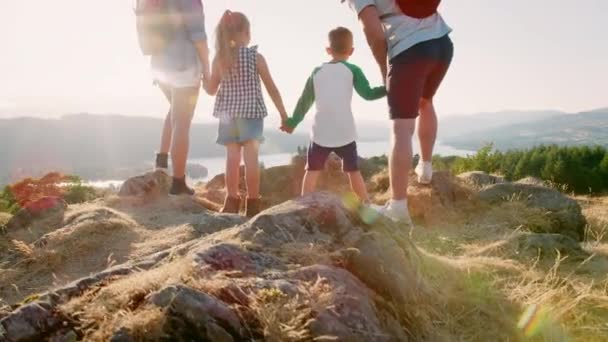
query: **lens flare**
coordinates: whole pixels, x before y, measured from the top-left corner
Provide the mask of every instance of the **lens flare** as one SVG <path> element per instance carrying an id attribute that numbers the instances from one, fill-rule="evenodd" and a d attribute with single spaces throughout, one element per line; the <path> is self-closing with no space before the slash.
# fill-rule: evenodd
<path id="1" fill-rule="evenodd" d="M 525 310 L 520 319 L 517 326 L 526 338 L 532 338 L 542 336 L 547 340 L 564 342 L 569 341 L 564 330 L 552 318 L 550 313 L 547 309 L 535 304 L 531 305 Z"/>
<path id="2" fill-rule="evenodd" d="M 370 225 L 374 223 L 378 219 L 380 214 L 375 210 L 367 205 L 363 204 L 355 193 L 348 193 L 342 196 L 342 202 L 345 208 L 354 213 L 358 214 L 360 219 L 366 224 Z"/>

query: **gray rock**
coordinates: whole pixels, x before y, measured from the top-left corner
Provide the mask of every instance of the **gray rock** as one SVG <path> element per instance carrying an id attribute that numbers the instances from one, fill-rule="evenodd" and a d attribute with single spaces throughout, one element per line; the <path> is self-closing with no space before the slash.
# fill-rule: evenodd
<path id="1" fill-rule="evenodd" d="M 411 304 L 414 298 L 420 296 L 422 288 L 417 273 L 416 264 L 419 257 L 414 253 L 415 247 L 411 246 L 411 254 L 398 245 L 395 240 L 382 234 L 373 232 L 363 235 L 354 247 L 358 251 L 350 254 L 345 266 L 349 270 L 369 287 L 387 298 L 391 298 L 397 303 L 404 305 Z"/>
<path id="2" fill-rule="evenodd" d="M 290 272 L 287 277 L 314 283 L 320 282 L 333 290 L 330 302 L 323 305 L 313 306 L 313 317 L 310 323 L 310 333 L 313 340 L 326 336 L 332 336 L 337 341 L 395 341 L 399 340 L 398 336 L 390 336 L 385 332 L 377 315 L 375 305 L 372 299 L 371 294 L 364 284 L 350 273 L 342 269 L 323 265 L 315 265 Z"/>
<path id="3" fill-rule="evenodd" d="M 177 285 L 167 287 L 149 296 L 149 302 L 161 308 L 168 308 L 170 315 L 175 316 L 180 320 L 184 321 L 196 328 L 197 330 L 210 332 L 215 336 L 233 336 L 226 331 L 233 332 L 238 338 L 244 332 L 243 327 L 238 316 L 228 305 L 213 297 L 185 286 Z M 207 329 L 211 327 L 211 332 Z"/>
<path id="4" fill-rule="evenodd" d="M 525 251 L 531 251 L 536 253 L 540 252 L 541 256 L 555 255 L 557 251 L 562 255 L 580 255 L 585 254 L 579 242 L 578 242 L 570 237 L 559 234 L 533 234 L 524 234 L 518 237 L 519 249 Z"/>
<path id="5" fill-rule="evenodd" d="M 204 271 L 207 267 L 215 271 L 238 271 L 248 275 L 257 275 L 267 271 L 276 270 L 285 270 L 286 268 L 283 262 L 271 255 L 243 250 L 241 247 L 231 244 L 224 243 L 216 245 L 209 246 L 195 252 L 194 262 Z"/>
<path id="6" fill-rule="evenodd" d="M 45 336 L 61 326 L 62 320 L 60 316 L 54 313 L 51 307 L 42 303 L 32 303 L 21 307 L 0 321 L 0 341 L 16 342 L 25 341 L 43 341 Z"/>
<path id="7" fill-rule="evenodd" d="M 550 188 L 526 184 L 512 183 L 505 183 L 492 185 L 481 190 L 478 195 L 480 200 L 490 203 L 497 203 L 516 200 L 523 201 L 530 207 L 545 210 L 548 218 L 554 222 L 550 230 L 542 233 L 555 233 L 565 235 L 580 241 L 584 238 L 584 229 L 586 225 L 586 220 L 582 213 L 581 208 L 577 201 L 555 190 Z"/>
<path id="8" fill-rule="evenodd" d="M 457 176 L 460 180 L 470 185 L 480 188 L 493 184 L 504 183 L 505 181 L 503 177 L 492 175 L 482 171 L 473 171 L 469 172 L 463 173 Z"/>
<path id="9" fill-rule="evenodd" d="M 196 179 L 204 178 L 208 176 L 208 169 L 202 165 L 200 164 L 188 163 L 186 167 L 186 173 L 187 173 L 189 177 Z"/>
<path id="10" fill-rule="evenodd" d="M 142 196 L 150 198 L 164 197 L 168 195 L 171 185 L 172 180 L 170 176 L 161 171 L 154 171 L 156 172 L 151 172 L 138 176 L 130 178 L 123 183 L 118 194 L 120 196 Z"/>
<path id="11" fill-rule="evenodd" d="M 534 177 L 525 177 L 515 182 L 515 183 L 522 184 L 532 185 L 536 186 L 547 187 L 548 183 L 541 179 Z"/>

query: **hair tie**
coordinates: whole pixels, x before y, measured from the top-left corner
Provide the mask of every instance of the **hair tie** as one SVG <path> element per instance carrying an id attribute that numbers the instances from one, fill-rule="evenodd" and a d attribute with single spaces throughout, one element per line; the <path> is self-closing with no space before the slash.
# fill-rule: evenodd
<path id="1" fill-rule="evenodd" d="M 227 28 L 232 28 L 234 20 L 233 13 L 232 11 L 228 10 L 226 10 L 223 15 L 221 21 L 223 25 L 229 27 Z"/>

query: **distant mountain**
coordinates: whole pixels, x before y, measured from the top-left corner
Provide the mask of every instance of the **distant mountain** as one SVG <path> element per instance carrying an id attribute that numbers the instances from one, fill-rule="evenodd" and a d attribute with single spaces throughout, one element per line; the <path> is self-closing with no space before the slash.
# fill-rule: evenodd
<path id="1" fill-rule="evenodd" d="M 471 115 L 456 115 L 443 118 L 440 117 L 439 130 L 439 136 L 442 141 L 455 137 L 459 137 L 477 132 L 481 132 L 490 129 L 515 124 L 534 122 L 567 114 L 563 112 L 549 110 L 543 111 L 512 111 L 488 112 L 484 112 Z"/>
<path id="2" fill-rule="evenodd" d="M 75 173 L 86 179 L 108 179 L 114 177 L 123 177 L 131 170 L 152 165 L 154 154 L 158 147 L 163 122 L 159 119 L 110 115 L 99 115 L 80 114 L 66 116 L 59 119 L 19 118 L 11 119 L 0 119 L 0 184 L 4 184 L 13 179 L 27 175 L 35 175 L 52 170 Z M 224 149 L 215 143 L 217 128 L 217 124 L 193 124 L 191 132 L 191 158 L 215 157 L 224 155 Z M 273 129 L 268 129 L 265 133 L 266 140 L 262 147 L 262 153 L 296 152 L 297 146 L 308 144 L 308 138 L 304 134 L 288 135 Z"/>
<path id="3" fill-rule="evenodd" d="M 442 142 L 454 147 L 464 149 L 476 149 L 491 141 L 498 149 L 525 148 L 542 144 L 575 145 L 602 145 L 608 147 L 608 108 L 575 114 L 566 114 L 550 116 L 541 120 L 535 120 L 521 123 L 502 125 L 495 127 L 479 130 L 474 130 L 459 135 L 453 134 L 447 137 L 442 137 Z"/>

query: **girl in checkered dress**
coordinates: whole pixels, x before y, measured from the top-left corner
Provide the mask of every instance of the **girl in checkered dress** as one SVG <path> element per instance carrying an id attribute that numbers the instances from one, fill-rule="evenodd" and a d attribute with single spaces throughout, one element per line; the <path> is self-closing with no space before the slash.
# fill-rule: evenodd
<path id="1" fill-rule="evenodd" d="M 261 88 L 262 82 L 281 116 L 283 123 L 288 117 L 280 94 L 272 78 L 267 64 L 263 56 L 257 52 L 257 47 L 248 47 L 251 39 L 249 21 L 243 13 L 226 11 L 217 27 L 216 36 L 216 54 L 212 68 L 212 75 L 203 85 L 209 95 L 217 95 L 213 115 L 219 119 L 219 126 L 217 143 L 226 147 L 227 155 L 225 179 L 227 193 L 222 213 L 238 213 L 240 208 L 240 198 L 239 189 L 241 154 L 245 163 L 247 194 L 246 214 L 250 217 L 256 215 L 260 210 L 260 180 L 258 156 L 259 152 L 259 145 L 263 140 L 264 118 L 268 115 Z"/>

